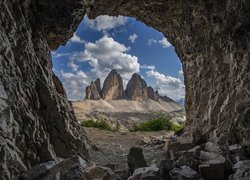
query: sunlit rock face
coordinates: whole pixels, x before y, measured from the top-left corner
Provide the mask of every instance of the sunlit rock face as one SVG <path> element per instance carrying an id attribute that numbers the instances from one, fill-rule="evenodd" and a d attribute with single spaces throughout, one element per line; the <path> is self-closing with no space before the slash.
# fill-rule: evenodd
<path id="1" fill-rule="evenodd" d="M 72 156 L 76 152 L 87 155 L 86 141 L 84 134 L 76 121 L 71 104 L 67 101 L 65 93 L 53 77 L 50 51 L 65 43 L 73 34 L 85 14 L 87 9 L 91 18 L 104 14 L 111 15 L 121 15 L 134 17 L 148 25 L 162 32 L 174 46 L 183 64 L 186 90 L 187 133 L 191 133 L 196 141 L 209 139 L 224 144 L 238 142 L 244 145 L 250 145 L 250 49 L 250 39 L 249 35 L 250 27 L 250 2 L 244 0 L 232 1 L 228 0 L 222 1 L 192 1 L 154 0 L 133 1 L 115 0 L 103 0 L 87 1 L 77 0 L 71 1 L 45 0 L 14 0 L 10 1 L 2 0 L 0 4 L 0 38 L 1 42 L 0 49 L 0 173 L 3 179 L 10 179 L 15 177 L 20 171 L 45 161 Z"/>
<path id="2" fill-rule="evenodd" d="M 102 98 L 105 100 L 113 100 L 120 99 L 124 97 L 123 85 L 123 81 L 121 76 L 118 74 L 116 70 L 112 70 L 106 78 L 103 84 L 102 93 Z"/>

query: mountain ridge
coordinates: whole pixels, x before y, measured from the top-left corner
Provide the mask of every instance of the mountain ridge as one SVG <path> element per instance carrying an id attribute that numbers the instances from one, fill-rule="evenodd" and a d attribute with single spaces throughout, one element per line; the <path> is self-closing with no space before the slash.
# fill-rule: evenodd
<path id="1" fill-rule="evenodd" d="M 167 102 L 176 102 L 167 96 L 162 96 L 150 86 L 148 86 L 146 82 L 139 74 L 135 73 L 132 76 L 127 85 L 126 90 L 124 90 L 122 77 L 117 73 L 118 72 L 114 69 L 113 68 L 104 81 L 102 89 L 100 83 L 100 78 L 98 78 L 93 82 L 92 80 L 90 85 L 86 87 L 85 95 L 85 100 L 119 100 L 124 99 L 134 101 L 145 101 L 150 99 L 159 102 L 159 100 L 161 100 Z"/>

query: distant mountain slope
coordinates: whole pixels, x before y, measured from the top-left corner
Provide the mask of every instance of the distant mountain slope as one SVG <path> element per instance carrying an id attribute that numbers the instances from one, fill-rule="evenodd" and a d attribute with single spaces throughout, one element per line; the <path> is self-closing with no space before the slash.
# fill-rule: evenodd
<path id="1" fill-rule="evenodd" d="M 161 99 L 161 101 L 170 102 L 174 102 L 172 99 L 167 96 L 162 96 L 158 94 L 158 91 L 155 91 L 152 87 L 148 86 L 144 79 L 138 74 L 134 73 L 128 82 L 125 92 L 123 86 L 123 81 L 122 77 L 118 74 L 116 70 L 112 70 L 108 75 L 104 81 L 102 89 L 100 83 L 100 79 L 98 78 L 94 81 L 92 81 L 90 85 L 86 87 L 85 94 L 86 94 L 85 99 L 92 100 L 121 100 L 142 101 L 153 100 L 159 102 Z"/>
<path id="2" fill-rule="evenodd" d="M 112 70 L 106 78 L 103 84 L 102 89 L 99 78 L 92 82 L 86 89 L 86 96 L 84 100 L 80 101 L 72 102 L 73 106 L 76 116 L 79 121 L 91 119 L 101 120 L 106 120 L 112 123 L 118 123 L 124 127 L 124 129 L 128 129 L 132 128 L 135 123 L 142 122 L 150 120 L 157 118 L 161 116 L 171 116 L 173 122 L 178 124 L 183 122 L 185 119 L 184 106 L 178 104 L 167 96 L 162 96 L 158 94 L 159 93 L 149 86 L 148 87 L 146 82 L 141 78 L 139 74 L 133 74 L 127 85 L 126 90 L 124 90 L 122 77 L 115 71 L 117 70 Z"/>
<path id="3" fill-rule="evenodd" d="M 110 121 L 114 123 L 118 123 L 122 125 L 123 129 L 131 129 L 135 123 L 148 121 L 157 118 L 161 116 L 171 116 L 174 123 L 179 124 L 184 122 L 185 118 L 184 107 L 174 102 L 166 102 L 161 100 L 158 102 L 150 99 L 146 101 L 117 100 L 108 100 L 110 101 L 102 100 L 87 100 L 72 102 L 76 117 L 79 121 L 91 119 L 101 120 L 101 119 Z"/>
<path id="4" fill-rule="evenodd" d="M 102 100 L 86 100 L 74 102 L 73 104 L 75 111 L 88 112 L 94 111 L 103 112 L 158 112 L 162 111 L 167 112 L 177 111 L 183 109 L 184 107 L 174 102 L 166 102 L 161 100 L 158 102 L 150 99 L 145 101 L 140 101 L 120 100 L 108 100 L 110 101 Z"/>

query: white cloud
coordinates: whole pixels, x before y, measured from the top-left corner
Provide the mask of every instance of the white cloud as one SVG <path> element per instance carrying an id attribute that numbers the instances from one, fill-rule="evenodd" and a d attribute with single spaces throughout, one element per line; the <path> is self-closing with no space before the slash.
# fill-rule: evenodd
<path id="1" fill-rule="evenodd" d="M 141 69 L 145 69 L 154 70 L 157 68 L 153 65 L 144 65 L 140 66 Z"/>
<path id="2" fill-rule="evenodd" d="M 167 48 L 171 46 L 172 46 L 170 42 L 168 42 L 167 38 L 163 37 L 161 40 L 157 40 L 152 38 L 150 39 L 148 39 L 148 44 L 149 46 L 155 44 L 160 44 L 163 48 Z"/>
<path id="3" fill-rule="evenodd" d="M 184 98 L 184 89 L 185 87 L 182 81 L 178 78 L 173 77 L 171 76 L 167 76 L 158 72 L 154 70 L 149 70 L 151 71 L 147 71 L 146 73 L 149 78 L 152 78 L 153 82 L 152 86 L 157 90 L 158 90 L 161 95 L 166 95 L 175 100 L 182 98 Z"/>
<path id="4" fill-rule="evenodd" d="M 81 70 L 78 71 L 73 73 L 71 72 L 64 72 L 62 69 L 57 75 L 59 76 L 62 81 L 64 87 L 67 93 L 69 100 L 76 100 L 83 99 L 85 95 L 84 94 L 86 86 L 90 84 L 91 80 L 89 76 L 88 76 Z"/>
<path id="5" fill-rule="evenodd" d="M 148 40 L 148 45 L 153 45 L 151 44 L 157 43 L 157 40 L 156 40 L 152 38 Z"/>
<path id="6" fill-rule="evenodd" d="M 51 52 L 52 57 L 55 58 L 59 58 L 71 55 L 71 53 L 57 53 L 53 51 L 54 52 Z"/>
<path id="7" fill-rule="evenodd" d="M 178 71 L 179 76 L 183 76 L 183 70 L 182 69 Z"/>
<path id="8" fill-rule="evenodd" d="M 129 40 L 133 43 L 135 43 L 135 41 L 138 37 L 137 34 L 133 33 L 135 34 L 129 36 Z"/>
<path id="9" fill-rule="evenodd" d="M 69 40 L 70 42 L 84 44 L 85 42 L 86 41 L 80 38 L 80 37 L 75 34 L 77 33 L 74 33 L 73 37 Z"/>
<path id="10" fill-rule="evenodd" d="M 91 71 L 88 75 L 88 77 L 91 77 L 91 80 L 95 80 L 95 78 L 100 77 L 102 83 L 104 79 L 112 69 L 116 69 L 118 73 L 122 76 L 124 83 L 125 87 L 127 83 L 131 77 L 133 73 L 138 73 L 140 68 L 140 64 L 138 62 L 138 58 L 129 54 L 130 47 L 126 47 L 126 46 L 116 41 L 111 37 L 105 36 L 93 43 L 89 42 L 85 44 L 85 51 L 81 52 L 74 53 L 70 58 L 70 63 L 67 65 L 73 69 L 71 70 L 78 71 L 79 67 L 73 62 L 79 61 L 77 62 L 88 62 L 91 67 Z M 79 93 L 83 94 L 83 90 Z M 90 80 L 87 81 L 90 82 Z"/>
<path id="11" fill-rule="evenodd" d="M 167 48 L 171 46 L 171 43 L 168 42 L 167 38 L 163 37 L 162 39 L 158 41 L 163 47 L 163 48 Z"/>
<path id="12" fill-rule="evenodd" d="M 71 61 L 66 65 L 72 69 L 73 72 L 74 70 L 74 72 L 78 71 L 79 67 L 78 65 L 73 62 L 75 61 Z"/>
<path id="13" fill-rule="evenodd" d="M 97 17 L 93 20 L 89 19 L 86 17 L 85 18 L 85 22 L 87 26 L 95 30 L 100 31 L 105 31 L 116 28 L 120 26 L 121 26 L 125 25 L 128 19 L 127 17 L 121 16 L 116 17 L 114 16 L 102 15 Z"/>

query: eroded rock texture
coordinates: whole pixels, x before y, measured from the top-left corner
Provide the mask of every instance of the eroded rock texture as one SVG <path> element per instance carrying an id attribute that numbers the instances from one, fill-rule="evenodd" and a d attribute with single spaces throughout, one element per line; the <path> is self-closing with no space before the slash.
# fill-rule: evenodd
<path id="1" fill-rule="evenodd" d="M 65 43 L 73 34 L 85 13 L 85 9 L 89 10 L 89 15 L 93 18 L 101 14 L 131 16 L 162 32 L 175 47 L 183 65 L 186 89 L 186 107 L 188 132 L 193 134 L 197 142 L 201 137 L 224 144 L 235 142 L 245 145 L 250 145 L 250 55 L 249 45 L 250 15 L 250 2 L 243 0 L 233 1 L 229 0 L 221 1 L 210 0 L 204 1 L 144 0 L 140 1 L 126 0 L 97 0 L 93 1 L 87 0 L 58 1 L 54 0 L 1 0 L 0 5 L 0 130 L 0 173 L 4 179 L 11 179 L 22 170 L 43 162 L 61 157 L 69 157 L 77 151 L 85 151 L 84 137 L 75 119 L 72 108 L 66 99 L 64 92 L 53 79 L 50 51 Z"/>
<path id="2" fill-rule="evenodd" d="M 86 89 L 86 94 L 85 99 L 100 100 L 101 98 L 100 89 L 99 89 L 100 87 L 98 83 L 98 78 L 95 82 L 91 82 L 90 86 L 87 86 Z"/>
<path id="3" fill-rule="evenodd" d="M 108 75 L 105 80 L 103 84 L 102 93 L 102 99 L 107 100 L 114 100 L 118 99 L 123 98 L 124 94 L 123 87 L 123 82 L 122 77 L 118 74 L 116 70 L 112 70 Z"/>
<path id="4" fill-rule="evenodd" d="M 0 2 L 0 97 L 0 179 L 14 179 L 21 171 L 43 162 L 69 157 L 78 152 L 86 156 L 87 154 L 85 134 L 76 121 L 71 104 L 67 100 L 65 92 L 58 78 L 53 74 L 52 69 L 50 50 L 46 38 L 50 34 L 44 33 L 46 28 L 40 21 L 40 18 L 45 18 L 51 14 L 60 12 L 54 10 L 60 8 L 53 5 L 52 1 L 33 1 L 25 0 L 21 1 L 17 0 L 4 0 Z M 76 8 L 73 2 L 69 9 L 59 16 L 57 22 L 65 24 L 65 29 L 73 33 L 74 29 L 67 23 L 59 20 L 67 15 L 71 25 L 76 18 Z M 44 9 L 41 7 L 48 2 L 50 8 Z M 52 26 L 56 28 L 55 21 Z M 40 9 L 44 14 L 39 14 Z M 84 12 L 82 12 L 81 17 L 83 16 Z M 74 18 L 70 19 L 74 14 Z M 52 30 L 52 27 L 47 27 Z"/>
<path id="5" fill-rule="evenodd" d="M 147 90 L 147 85 L 145 81 L 141 78 L 139 74 L 135 73 L 136 74 L 133 74 L 131 79 L 129 81 L 127 85 L 127 87 L 125 93 L 127 97 L 131 100 L 136 101 L 143 101 L 148 99 Z"/>
<path id="6" fill-rule="evenodd" d="M 187 124 L 190 133 L 192 133 L 196 140 L 207 139 L 223 144 L 238 142 L 246 145 L 250 145 L 250 65 L 249 49 L 250 41 L 249 33 L 250 29 L 250 2 L 242 0 L 236 1 L 215 1 L 211 0 L 207 1 L 190 1 L 158 0 L 129 1 L 117 0 L 115 4 L 110 0 L 96 0 L 90 12 L 90 17 L 95 17 L 102 14 L 131 16 L 162 32 L 175 47 L 178 54 L 183 64 L 184 75 L 186 88 L 186 102 Z"/>

